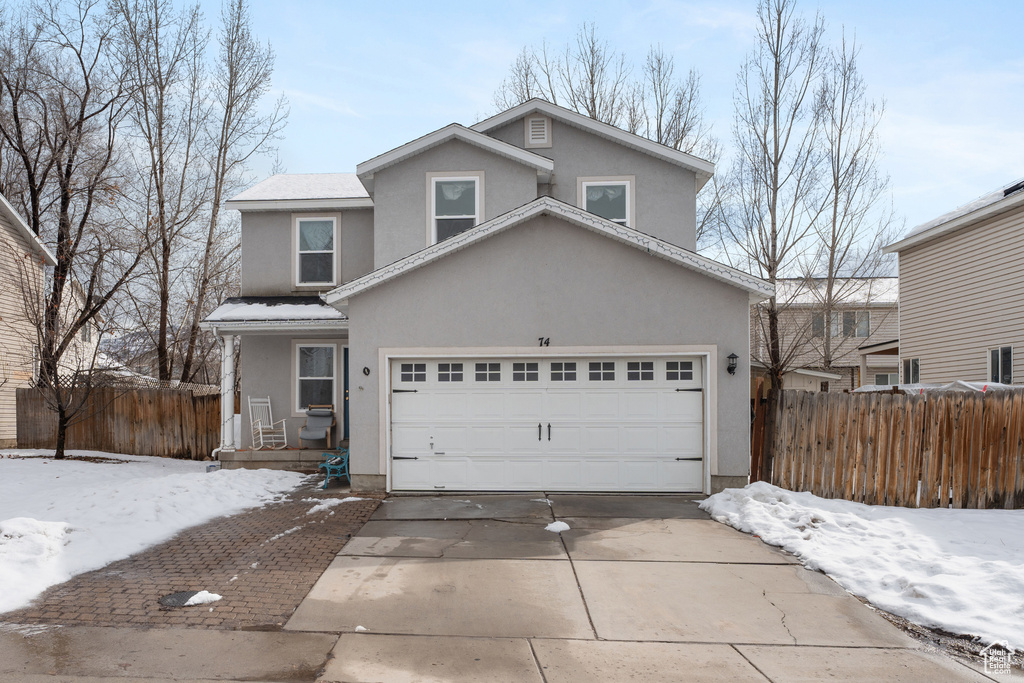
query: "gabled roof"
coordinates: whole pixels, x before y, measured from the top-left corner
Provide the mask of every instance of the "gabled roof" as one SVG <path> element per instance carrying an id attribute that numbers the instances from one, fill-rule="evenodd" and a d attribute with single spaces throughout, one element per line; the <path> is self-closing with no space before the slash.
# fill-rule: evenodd
<path id="1" fill-rule="evenodd" d="M 27 224 L 21 216 L 14 208 L 4 196 L 0 193 L 0 211 L 4 214 L 15 229 L 20 232 L 29 244 L 43 259 L 46 265 L 51 266 L 56 266 L 56 260 L 54 256 Z"/>
<path id="2" fill-rule="evenodd" d="M 541 215 L 550 215 L 662 258 L 683 267 L 747 291 L 752 302 L 763 300 L 771 296 L 774 290 L 770 283 L 659 239 L 603 218 L 550 197 L 541 197 L 516 209 L 422 250 L 336 288 L 321 296 L 331 306 L 343 305 L 349 298 L 424 266 Z"/>
<path id="3" fill-rule="evenodd" d="M 374 204 L 355 173 L 321 173 L 317 174 L 275 174 L 224 202 L 227 207 L 240 210 L 253 209 L 259 210 L 276 209 L 284 210 L 296 208 L 316 209 L 321 208 L 369 208 Z"/>
<path id="4" fill-rule="evenodd" d="M 547 182 L 554 168 L 552 160 L 537 154 L 472 130 L 460 124 L 454 123 L 449 125 L 364 162 L 358 165 L 356 174 L 371 192 L 373 175 L 377 172 L 451 140 L 456 139 L 536 169 L 543 182 Z"/>
<path id="5" fill-rule="evenodd" d="M 915 227 L 902 239 L 883 248 L 883 252 L 888 253 L 898 252 L 969 226 L 996 215 L 1024 206 L 1024 182 L 1019 180 L 1007 186 L 1002 187 L 921 225 Z"/>
<path id="6" fill-rule="evenodd" d="M 569 125 L 576 127 L 689 170 L 694 172 L 697 177 L 696 188 L 698 192 L 714 173 L 714 164 L 708 161 L 656 142 L 543 100 L 534 98 L 521 104 L 475 124 L 471 128 L 482 133 L 488 133 L 527 115 L 538 112 Z"/>

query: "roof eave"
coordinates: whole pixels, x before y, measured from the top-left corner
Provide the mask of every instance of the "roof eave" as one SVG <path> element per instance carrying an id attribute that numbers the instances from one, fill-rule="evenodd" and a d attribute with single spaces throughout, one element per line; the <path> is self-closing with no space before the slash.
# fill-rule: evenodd
<path id="1" fill-rule="evenodd" d="M 590 118 L 541 99 L 532 99 L 473 125 L 469 129 L 482 133 L 486 133 L 529 114 L 534 111 L 540 111 L 569 125 L 594 132 L 599 135 L 692 171 L 697 175 L 696 191 L 699 191 L 714 174 L 715 168 L 713 163 L 690 154 L 685 153 L 616 127 Z"/>
<path id="2" fill-rule="evenodd" d="M 358 197 L 354 198 L 332 198 L 272 200 L 229 200 L 224 202 L 225 208 L 243 211 L 307 210 L 348 209 L 373 208 L 373 200 L 369 197 Z"/>
<path id="3" fill-rule="evenodd" d="M 931 240 L 936 239 L 991 217 L 1024 205 L 1024 192 L 1020 192 L 959 217 L 932 227 L 886 246 L 882 248 L 883 253 L 897 253 Z"/>
<path id="4" fill-rule="evenodd" d="M 39 238 L 31 229 L 20 215 L 3 195 L 0 193 L 0 208 L 12 223 L 16 229 L 20 230 L 31 245 L 43 258 L 45 264 L 52 267 L 56 266 L 56 258 Z"/>
<path id="5" fill-rule="evenodd" d="M 304 332 L 346 330 L 349 326 L 349 320 L 335 320 L 284 319 L 280 320 L 223 320 L 213 321 L 205 320 L 200 323 L 200 328 L 217 334 L 236 334 L 246 332 L 286 332 L 300 330 Z"/>

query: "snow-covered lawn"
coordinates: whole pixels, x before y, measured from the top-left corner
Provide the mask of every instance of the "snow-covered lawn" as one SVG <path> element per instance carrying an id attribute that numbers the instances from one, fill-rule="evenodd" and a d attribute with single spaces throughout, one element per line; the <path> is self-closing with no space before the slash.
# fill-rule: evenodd
<path id="1" fill-rule="evenodd" d="M 1007 641 L 1012 648 L 1024 648 L 1024 510 L 913 509 L 866 505 L 845 501 L 824 499 L 808 493 L 795 493 L 761 482 L 739 489 L 729 489 L 708 498 L 700 504 L 714 519 L 757 536 L 794 554 L 809 568 L 825 572 L 847 590 L 878 607 L 922 625 L 976 637 L 985 643 Z"/>
<path id="2" fill-rule="evenodd" d="M 207 462 L 77 451 L 69 454 L 129 461 L 119 463 L 66 460 L 29 456 L 52 455 L 52 451 L 4 450 L 0 452 L 0 613 L 22 607 L 48 587 L 83 572 L 94 570 L 166 540 L 186 528 L 218 517 L 265 505 L 298 486 L 306 477 L 297 473 L 262 470 L 222 470 L 206 473 Z"/>

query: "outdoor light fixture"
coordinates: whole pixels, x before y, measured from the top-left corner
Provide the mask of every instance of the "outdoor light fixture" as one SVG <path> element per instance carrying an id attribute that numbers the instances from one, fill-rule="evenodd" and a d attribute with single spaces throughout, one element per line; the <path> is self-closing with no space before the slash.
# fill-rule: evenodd
<path id="1" fill-rule="evenodd" d="M 734 375 L 736 372 L 738 360 L 738 354 L 732 353 L 727 357 L 728 361 L 727 371 L 730 375 Z"/>

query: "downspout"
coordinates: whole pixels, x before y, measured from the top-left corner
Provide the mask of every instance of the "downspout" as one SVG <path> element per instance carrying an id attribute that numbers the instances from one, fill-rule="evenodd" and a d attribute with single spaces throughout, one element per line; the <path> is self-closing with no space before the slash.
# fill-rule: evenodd
<path id="1" fill-rule="evenodd" d="M 220 349 L 221 355 L 221 375 L 222 385 L 221 400 L 223 401 L 224 364 L 224 345 L 223 340 L 217 332 L 216 327 L 213 327 L 212 330 L 214 334 L 215 340 Z M 222 417 L 221 430 L 220 445 L 212 451 L 211 458 L 215 461 L 219 461 L 219 455 L 224 448 L 224 437 L 223 408 L 222 410 Z"/>

